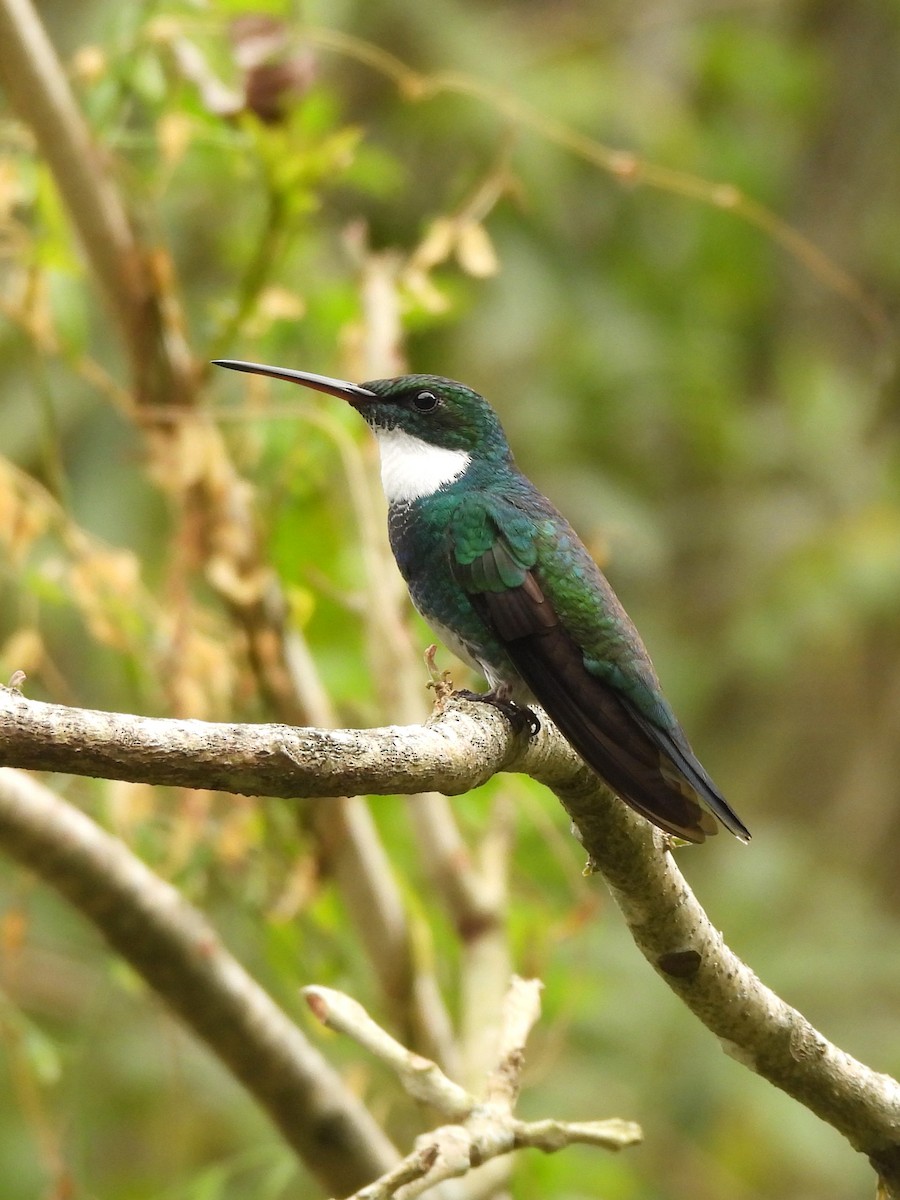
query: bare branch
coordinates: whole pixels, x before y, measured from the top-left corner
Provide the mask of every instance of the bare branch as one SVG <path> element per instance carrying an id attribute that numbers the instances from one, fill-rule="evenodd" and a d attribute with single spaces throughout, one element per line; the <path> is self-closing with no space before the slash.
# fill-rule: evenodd
<path id="1" fill-rule="evenodd" d="M 588 786 L 562 784 L 554 789 L 570 816 L 589 855 L 590 866 L 603 875 L 640 951 L 669 986 L 718 1038 L 724 1051 L 777 1086 L 843 1134 L 854 1148 L 866 1154 L 891 1197 L 900 1200 L 900 1083 L 888 1075 L 877 1073 L 828 1041 L 803 1015 L 778 997 L 731 950 L 694 895 L 667 848 L 667 838 L 623 806 L 614 815 L 601 806 Z"/>
<path id="2" fill-rule="evenodd" d="M 534 1147 L 550 1153 L 579 1141 L 615 1151 L 643 1140 L 641 1130 L 635 1123 L 619 1120 L 573 1123 L 558 1121 L 523 1122 L 512 1115 L 524 1061 L 524 1043 L 540 1012 L 540 981 L 513 978 L 504 1003 L 497 1054 L 478 1098 L 454 1083 L 433 1063 L 403 1047 L 381 1029 L 358 1002 L 330 988 L 309 987 L 303 991 L 314 1014 L 328 1026 L 351 1037 L 394 1070 L 404 1087 L 415 1099 L 427 1102 L 453 1122 L 419 1136 L 410 1155 L 379 1178 L 358 1191 L 350 1200 L 411 1200 L 446 1180 L 469 1174 L 474 1166 L 481 1166 L 522 1147 Z"/>
<path id="3" fill-rule="evenodd" d="M 468 1116 L 476 1102 L 474 1098 L 447 1077 L 437 1064 L 407 1049 L 377 1024 L 357 1001 L 337 990 L 321 986 L 310 986 L 302 990 L 312 1012 L 326 1027 L 351 1037 L 360 1045 L 389 1066 L 397 1075 L 407 1092 L 416 1099 L 432 1105 L 445 1114 L 455 1118 Z"/>
<path id="4" fill-rule="evenodd" d="M 485 1085 L 485 1098 L 491 1104 L 511 1113 L 518 1095 L 519 1081 L 524 1060 L 525 1044 L 532 1028 L 540 1017 L 540 992 L 543 985 L 536 979 L 526 980 L 514 975 L 503 1004 L 501 1015 L 498 1042 L 495 1056 L 496 1064 L 488 1076 Z"/>
<path id="5" fill-rule="evenodd" d="M 445 1059 L 443 1005 L 428 981 L 416 978 L 412 942 L 403 902 L 387 855 L 364 802 L 351 797 L 372 791 L 416 793 L 423 785 L 406 761 L 421 727 L 387 727 L 384 743 L 394 745 L 381 789 L 367 786 L 380 754 L 364 733 L 297 728 L 285 725 L 237 725 L 126 716 L 31 702 L 14 690 L 0 689 L 0 765 L 232 792 L 253 795 L 328 798 L 328 804 L 314 810 L 315 830 L 390 1004 L 416 1032 L 418 1044 Z M 456 793 L 472 785 L 465 769 L 455 789 L 445 772 L 438 772 L 428 787 Z M 447 734 L 435 729 L 432 756 L 454 762 L 453 732 L 445 749 Z M 506 743 L 501 728 L 496 731 L 493 742 L 502 754 L 484 774 L 484 780 L 502 766 Z M 466 724 L 474 738 L 480 723 L 470 717 Z"/>
<path id="6" fill-rule="evenodd" d="M 307 1166 L 328 1189 L 343 1194 L 391 1168 L 397 1152 L 359 1100 L 348 1091 L 336 1073 L 289 1018 L 229 954 L 210 925 L 175 889 L 155 875 L 118 840 L 97 827 L 88 817 L 21 772 L 0 768 L 0 841 L 6 851 L 51 884 L 100 929 L 110 943 L 223 1062 L 266 1111 Z"/>
<path id="7" fill-rule="evenodd" d="M 311 798 L 368 793 L 407 794 L 425 789 L 452 795 L 471 789 L 523 757 L 533 761 L 535 751 L 522 740 L 510 741 L 505 721 L 482 722 L 482 705 L 460 701 L 426 726 L 389 726 L 371 730 L 329 730 L 278 725 L 246 725 L 143 717 L 67 707 L 28 700 L 15 690 L 0 689 L 0 765 L 175 786 L 215 789 L 239 794 Z"/>
<path id="8" fill-rule="evenodd" d="M 642 953 L 694 1013 L 719 1039 L 727 1053 L 781 1088 L 842 1133 L 856 1149 L 868 1155 L 886 1186 L 900 1196 L 900 1084 L 887 1075 L 876 1073 L 830 1043 L 797 1012 L 774 994 L 725 944 L 685 882 L 662 835 L 619 802 L 577 758 L 545 717 L 541 733 L 529 741 L 513 736 L 503 716 L 490 707 L 456 699 L 424 726 L 355 730 L 292 729 L 284 726 L 243 726 L 155 720 L 71 709 L 29 701 L 14 691 L 0 689 L 0 763 L 31 768 L 277 796 L 319 796 L 340 791 L 387 793 L 437 790 L 453 795 L 476 786 L 501 769 L 522 771 L 553 788 L 571 816 L 593 866 L 604 875 Z"/>

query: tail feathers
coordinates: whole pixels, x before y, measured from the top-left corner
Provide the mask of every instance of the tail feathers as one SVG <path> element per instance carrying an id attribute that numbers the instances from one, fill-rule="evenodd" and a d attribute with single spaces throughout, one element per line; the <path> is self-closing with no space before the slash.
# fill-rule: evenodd
<path id="1" fill-rule="evenodd" d="M 652 723 L 627 700 L 622 702 L 632 718 L 650 740 L 659 746 L 662 768 L 665 774 L 667 763 L 675 767 L 675 782 L 689 789 L 691 796 L 707 809 L 735 836 L 746 844 L 752 839 L 749 831 L 725 799 L 693 752 L 680 728 L 672 732 L 661 729 Z"/>
<path id="2" fill-rule="evenodd" d="M 528 572 L 522 585 L 485 592 L 471 586 L 471 567 L 464 569 L 456 563 L 472 602 L 490 631 L 501 640 L 512 663 L 533 694 L 580 756 L 625 802 L 663 830 L 691 842 L 700 843 L 718 831 L 716 819 L 744 842 L 751 836 L 702 767 L 677 724 L 663 728 L 646 717 L 627 696 L 588 670 L 580 647 L 566 631 L 535 577 Z"/>
<path id="3" fill-rule="evenodd" d="M 509 648 L 517 668 L 537 699 L 584 761 L 629 805 L 663 830 L 697 844 L 718 832 L 716 818 L 741 840 L 749 842 L 750 834 L 713 783 L 693 753 L 681 730 L 669 731 L 659 728 L 641 713 L 626 697 L 587 671 L 578 646 L 559 627 L 517 640 Z"/>

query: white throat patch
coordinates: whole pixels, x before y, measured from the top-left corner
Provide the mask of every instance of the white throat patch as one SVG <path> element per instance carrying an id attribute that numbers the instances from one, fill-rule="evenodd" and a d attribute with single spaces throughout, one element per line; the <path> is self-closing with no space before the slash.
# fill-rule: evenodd
<path id="1" fill-rule="evenodd" d="M 379 444 L 383 490 L 389 504 L 410 502 L 433 494 L 462 475 L 471 461 L 471 456 L 465 451 L 437 447 L 398 429 L 376 429 L 375 433 Z"/>

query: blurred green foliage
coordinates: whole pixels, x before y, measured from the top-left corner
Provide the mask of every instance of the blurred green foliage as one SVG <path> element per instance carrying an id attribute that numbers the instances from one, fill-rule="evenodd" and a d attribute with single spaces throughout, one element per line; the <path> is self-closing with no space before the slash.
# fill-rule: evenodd
<path id="1" fill-rule="evenodd" d="M 765 981 L 853 1055 L 896 1075 L 900 826 L 900 581 L 896 345 L 888 319 L 900 293 L 900 8 L 896 3 L 568 4 L 180 2 L 123 5 L 44 5 L 46 20 L 145 241 L 171 254 L 185 327 L 199 363 L 222 353 L 360 378 L 366 364 L 366 286 L 384 286 L 402 311 L 408 368 L 466 379 L 499 408 L 520 462 L 587 537 L 649 644 L 666 689 L 703 759 L 756 836 L 749 851 L 726 839 L 683 855 L 684 867 L 716 924 Z M 0 225 L 3 229 L 0 420 L 0 677 L 25 668 L 30 695 L 95 707 L 235 719 L 267 719 L 240 642 L 211 590 L 191 572 L 170 503 L 146 470 L 142 431 L 109 399 L 125 381 L 114 329 L 90 281 L 53 183 L 20 125 L 7 113 L 0 124 Z M 772 1198 L 863 1194 L 870 1172 L 830 1129 L 727 1057 L 645 966 L 597 883 L 580 878 L 580 855 L 551 796 L 521 780 L 499 780 L 453 803 L 474 844 L 495 805 L 513 797 L 517 826 L 508 924 L 516 969 L 545 979 L 545 1016 L 533 1039 L 524 1114 L 576 1118 L 622 1115 L 644 1124 L 646 1144 L 615 1159 L 583 1148 L 519 1163 L 512 1189 L 517 1200 Z M 63 1195 L 192 1200 L 310 1196 L 312 1189 L 263 1117 L 67 907 L 21 871 L 2 868 L 2 948 L 0 1174 L 7 1200 Z M 344 987 L 378 1012 L 379 993 L 330 886 L 314 877 L 308 840 L 283 805 L 61 779 L 58 784 L 208 911 L 233 951 L 300 1021 L 297 987 L 312 980 Z M 217 376 L 206 393 L 240 471 L 251 481 L 267 548 L 339 717 L 348 724 L 390 722 L 365 640 L 353 476 L 372 455 L 352 412 L 275 388 Z M 869 308 L 829 284 L 738 212 L 612 174 L 511 116 L 496 97 L 398 89 L 385 52 L 425 75 L 449 69 L 637 159 L 733 186 L 810 238 L 873 301 Z M 215 106 L 211 82 L 239 92 L 243 81 L 228 23 L 252 10 L 288 20 L 298 67 L 273 121 Z M 452 1004 L 459 951 L 422 872 L 400 800 L 379 799 L 373 810 Z M 402 1139 L 418 1129 L 406 1103 L 345 1045 L 326 1043 Z M 322 26 L 358 40 L 346 45 L 321 36 Z"/>

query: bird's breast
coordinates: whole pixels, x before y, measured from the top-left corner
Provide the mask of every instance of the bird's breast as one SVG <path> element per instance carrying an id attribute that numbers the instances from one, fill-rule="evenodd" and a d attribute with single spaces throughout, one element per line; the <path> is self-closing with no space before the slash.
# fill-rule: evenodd
<path id="1" fill-rule="evenodd" d="M 453 502 L 450 496 L 441 504 L 437 500 L 390 504 L 388 522 L 390 542 L 395 559 L 407 585 L 414 606 L 442 643 L 464 662 L 482 672 L 493 687 L 502 682 L 515 687 L 521 682 L 505 651 L 491 630 L 487 629 L 451 570 L 448 540 L 448 528 L 452 513 Z"/>

